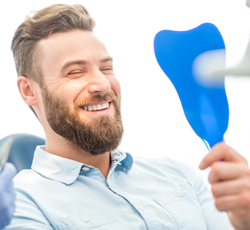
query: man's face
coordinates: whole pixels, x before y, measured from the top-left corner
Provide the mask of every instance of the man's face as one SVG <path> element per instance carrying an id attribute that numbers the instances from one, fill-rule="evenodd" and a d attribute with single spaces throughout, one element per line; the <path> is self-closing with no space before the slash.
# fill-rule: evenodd
<path id="1" fill-rule="evenodd" d="M 112 59 L 108 54 L 105 47 L 91 32 L 75 30 L 70 32 L 54 34 L 38 43 L 41 50 L 41 67 L 43 74 L 43 79 L 42 92 L 45 115 L 50 126 L 56 133 L 65 138 L 84 150 L 94 155 L 101 154 L 114 149 L 118 146 L 121 140 L 123 132 L 120 110 L 120 86 L 114 74 Z"/>

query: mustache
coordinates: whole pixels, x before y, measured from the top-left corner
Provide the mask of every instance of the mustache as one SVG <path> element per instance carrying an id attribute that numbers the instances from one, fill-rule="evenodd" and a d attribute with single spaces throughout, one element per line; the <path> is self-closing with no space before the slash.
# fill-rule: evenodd
<path id="1" fill-rule="evenodd" d="M 112 92 L 109 92 L 103 96 L 99 95 L 88 97 L 82 98 L 78 98 L 74 103 L 74 108 L 77 109 L 81 106 L 85 104 L 86 104 L 90 103 L 95 102 L 112 101 L 117 99 L 116 95 Z"/>

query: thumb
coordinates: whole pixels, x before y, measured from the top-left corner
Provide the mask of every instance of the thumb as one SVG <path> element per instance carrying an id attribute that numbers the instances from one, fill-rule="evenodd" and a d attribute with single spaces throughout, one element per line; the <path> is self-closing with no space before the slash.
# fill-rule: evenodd
<path id="1" fill-rule="evenodd" d="M 16 175 L 17 171 L 15 167 L 12 163 L 6 162 L 0 174 L 0 180 L 3 180 L 8 181 L 12 180 L 12 178 Z"/>

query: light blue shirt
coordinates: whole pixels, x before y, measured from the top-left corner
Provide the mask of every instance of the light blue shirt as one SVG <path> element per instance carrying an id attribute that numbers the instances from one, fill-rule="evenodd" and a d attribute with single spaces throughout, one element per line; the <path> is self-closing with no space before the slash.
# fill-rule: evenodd
<path id="1" fill-rule="evenodd" d="M 15 177 L 14 182 L 17 195 L 15 215 L 11 223 L 6 229 L 11 230 L 49 230 L 53 229 L 70 230 L 90 229 L 99 230 L 204 230 L 228 230 L 233 229 L 226 214 L 217 211 L 211 194 L 204 182 L 192 169 L 177 161 L 167 158 L 152 159 L 134 158 L 129 154 L 118 150 L 112 151 L 111 158 L 112 163 L 106 180 L 98 169 L 75 161 L 57 156 L 44 151 L 42 147 L 37 147 L 31 170 L 23 170 Z"/>

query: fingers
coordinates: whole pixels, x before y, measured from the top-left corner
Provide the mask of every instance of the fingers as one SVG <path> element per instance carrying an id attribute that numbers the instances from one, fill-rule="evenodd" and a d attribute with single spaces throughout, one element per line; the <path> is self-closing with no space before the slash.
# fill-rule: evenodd
<path id="1" fill-rule="evenodd" d="M 213 183 L 211 187 L 212 195 L 213 193 L 214 198 L 218 198 L 222 196 L 233 195 L 238 194 L 236 193 L 241 193 L 250 191 L 250 180 L 247 178 L 241 178 L 237 180 L 233 180 L 225 181 L 217 183 Z"/>
<path id="2" fill-rule="evenodd" d="M 228 146 L 223 142 L 221 142 L 213 147 L 209 153 L 204 157 L 199 166 L 200 169 L 205 169 L 213 164 L 214 162 L 222 160 L 232 162 L 243 162 L 247 164 L 247 163 L 246 159 L 236 152 L 235 150 Z"/>
<path id="3" fill-rule="evenodd" d="M 15 176 L 17 171 L 16 170 L 15 166 L 12 164 L 8 162 L 6 162 L 5 165 L 0 174 L 0 180 L 10 181 Z"/>
<path id="4" fill-rule="evenodd" d="M 200 164 L 200 169 L 204 169 L 211 166 L 211 171 L 210 171 L 208 179 L 212 186 L 211 190 L 215 199 L 215 204 L 216 208 L 220 211 L 225 211 L 229 215 L 231 223 L 235 226 L 237 226 L 241 223 L 249 223 L 250 211 L 250 170 L 247 163 L 246 159 L 244 158 L 233 149 L 224 143 L 219 143 L 212 148 L 210 152 L 206 155 Z M 250 229 L 250 228 L 240 228 L 238 229 Z"/>
<path id="5" fill-rule="evenodd" d="M 216 162 L 212 164 L 210 173 L 209 174 L 208 179 L 209 183 L 213 183 L 225 180 L 237 179 L 238 178 L 243 178 L 247 177 L 249 179 L 250 174 L 250 170 L 246 164 L 241 162 L 240 163 L 224 162 Z"/>
<path id="6" fill-rule="evenodd" d="M 238 210 L 242 212 L 244 210 L 248 211 L 248 210 L 250 207 L 250 196 L 249 192 L 244 192 L 246 193 L 242 193 L 230 195 L 215 198 L 215 204 L 216 208 L 220 211 L 229 211 Z"/>

